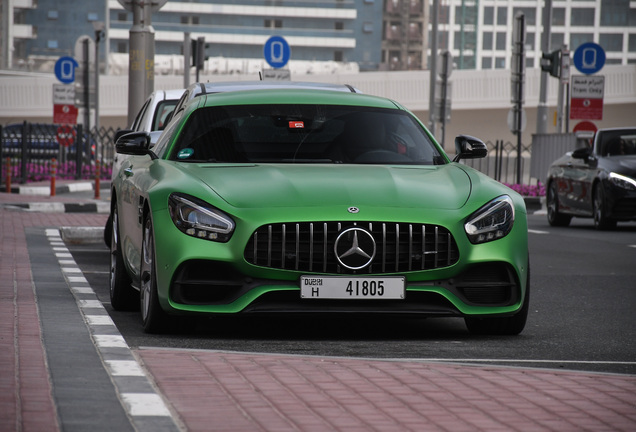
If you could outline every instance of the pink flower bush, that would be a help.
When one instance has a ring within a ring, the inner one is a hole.
[[[546,194],[545,186],[538,181],[536,185],[511,184],[504,183],[504,185],[512,189],[518,193],[523,196],[530,197],[536,197],[545,196]]]

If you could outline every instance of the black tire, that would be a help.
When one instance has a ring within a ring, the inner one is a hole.
[[[112,217],[109,213],[109,215],[104,228],[104,236],[103,234],[104,241],[107,247],[109,248],[111,247],[112,235]]]
[[[111,238],[110,243],[110,298],[112,307],[118,311],[123,311],[136,310],[139,304],[138,297],[138,293],[132,286],[131,279],[126,270],[122,255],[119,232],[118,214],[116,205],[113,205],[111,215],[112,227],[110,231]]]
[[[598,230],[606,230],[616,228],[617,221],[607,217],[606,204],[602,184],[599,182],[594,185],[593,206],[593,213],[594,227]]]
[[[557,187],[555,181],[551,181],[548,186],[547,195],[547,215],[548,221],[551,226],[558,226],[562,227],[569,226],[572,216],[563,214],[559,212],[559,202],[558,198]]]
[[[529,308],[530,290],[530,267],[528,267],[526,291],[522,308],[514,315],[506,317],[493,317],[481,318],[465,317],[465,323],[470,333],[476,335],[517,335],[522,332],[526,325]]]
[[[153,225],[150,216],[147,216],[144,222],[143,233],[141,265],[141,277],[139,301],[141,311],[143,330],[147,333],[161,333],[165,331],[169,323],[169,317],[161,307],[158,297],[156,277],[154,237]]]

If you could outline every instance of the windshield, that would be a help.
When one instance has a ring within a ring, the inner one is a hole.
[[[423,128],[408,112],[392,109],[381,109],[352,106],[272,104],[212,107],[199,108],[191,114],[169,158],[185,162],[276,163],[316,163],[427,164],[442,164],[447,161],[431,141]]]
[[[613,130],[603,131],[602,134],[599,138],[597,146],[597,153],[601,156],[613,156],[636,155],[636,129],[617,129]]]

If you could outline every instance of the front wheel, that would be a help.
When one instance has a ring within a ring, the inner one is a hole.
[[[138,294],[131,284],[131,279],[126,271],[122,253],[117,206],[113,205],[111,217],[110,242],[110,275],[109,279],[110,285],[110,295],[111,305],[115,310],[122,311],[135,310],[138,306]]]
[[[595,184],[594,188],[593,207],[593,213],[594,225],[597,230],[602,230],[611,229],[615,227],[617,222],[607,217],[606,206],[603,188],[601,182]]]
[[[557,188],[556,181],[551,181],[548,188],[547,195],[547,215],[548,221],[551,226],[567,226],[571,223],[572,216],[563,214],[559,212],[559,206],[558,193]]]
[[[149,215],[144,221],[142,251],[140,296],[139,296],[143,328],[146,333],[161,333],[166,329],[169,317],[161,307],[159,303],[156,278],[154,236],[152,221]]]
[[[522,308],[514,315],[507,317],[488,317],[484,318],[466,317],[465,323],[470,333],[477,335],[517,335],[522,332],[525,327],[529,309],[530,287],[530,268],[528,265],[526,289]]]

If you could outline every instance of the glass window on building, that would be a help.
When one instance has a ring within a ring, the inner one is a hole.
[[[524,13],[526,25],[528,25],[532,26],[536,25],[536,10],[535,8],[523,7],[516,7],[514,8],[513,9],[513,16],[516,16],[518,12]]]
[[[118,42],[117,45],[117,53],[127,53],[128,51],[128,44],[125,42]]]
[[[564,41],[564,34],[562,33],[552,33],[551,38],[551,51],[557,50],[562,48],[565,42]]]
[[[47,19],[52,20],[57,20],[59,17],[59,12],[56,10],[49,10],[47,14]]]
[[[572,33],[570,36],[570,50],[572,51],[576,50],[576,48],[585,43],[589,42],[593,42],[593,34],[589,33],[588,34],[580,33]]]
[[[334,24],[334,29],[337,30],[344,30],[344,23],[340,21],[336,21]]]
[[[623,34],[599,34],[599,44],[603,47],[605,51],[612,52],[622,52],[623,46]]]
[[[464,24],[475,25],[477,18],[473,8],[468,8],[461,6],[457,6],[455,9],[455,24]]]
[[[498,69],[505,69],[506,67],[506,61],[505,57],[499,57],[495,58],[495,68]]]
[[[602,0],[600,8],[600,25],[610,27],[624,27],[629,25],[630,0]]]
[[[446,5],[440,5],[438,9],[439,9],[438,18],[438,23],[441,24],[450,24],[450,6]],[[431,8],[434,2],[430,2]]]
[[[492,50],[493,48],[493,33],[489,32],[484,32],[482,35],[483,39],[482,40],[482,49],[487,50]]]
[[[565,21],[565,8],[553,8],[552,13],[552,25],[555,26],[564,26],[566,22]]]
[[[343,52],[339,50],[335,50],[337,51],[334,51],[334,61],[341,62],[343,61],[344,57]]]
[[[482,69],[486,70],[488,69],[492,69],[492,58],[486,57],[482,57]]]
[[[498,50],[506,50],[506,33],[504,32],[498,32],[496,35],[496,45],[495,49]]]
[[[531,51],[535,49],[535,33],[533,32],[527,32],[526,37],[526,41],[525,46],[526,50],[530,50]]]
[[[593,26],[595,17],[595,8],[572,8],[571,13],[571,20],[570,24],[573,26]]]
[[[276,19],[276,20],[267,19],[265,20],[264,21],[264,27],[269,28],[282,28],[282,20],[280,20]]]
[[[530,57],[527,57],[526,60],[526,68],[534,68],[534,58]]]
[[[47,43],[47,48],[50,49],[57,49],[59,45],[57,40],[48,40]]]
[[[494,23],[494,9],[492,6],[488,6],[483,8],[483,24],[486,25],[493,25]]]
[[[507,8],[505,7],[497,7],[497,25],[507,25]]]
[[[374,26],[372,22],[364,22],[363,27],[363,32],[366,33],[373,33],[374,30]]]
[[[636,34],[630,34],[628,40],[628,51],[631,52],[636,52]]]
[[[93,12],[89,12],[87,15],[87,21],[91,22],[99,20],[98,19],[98,14]]]
[[[124,12],[121,12],[117,14],[117,20],[121,22],[124,22],[128,20],[128,14]]]

